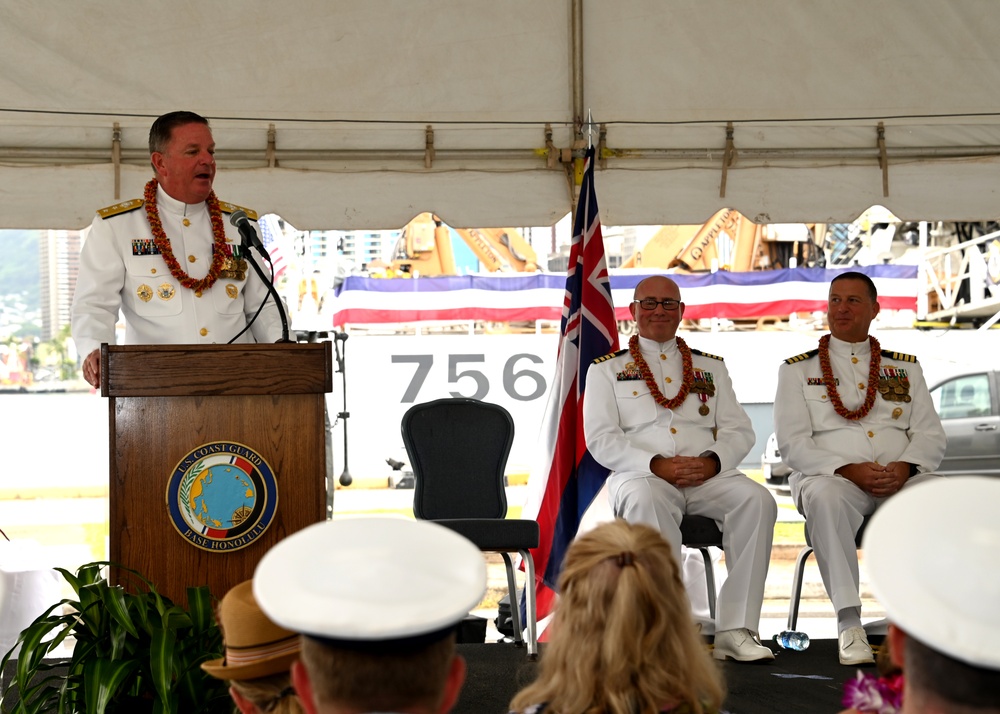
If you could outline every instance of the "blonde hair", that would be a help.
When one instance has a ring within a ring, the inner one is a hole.
[[[725,693],[722,675],[695,628],[689,604],[672,549],[659,532],[647,526],[618,520],[602,524],[579,538],[569,548],[559,583],[560,601],[551,626],[551,638],[541,659],[539,677],[514,697],[510,709],[519,710],[545,701],[553,714],[650,714],[685,703],[696,714],[720,709]]]
[[[304,710],[291,684],[290,675],[285,673],[253,679],[243,680],[230,680],[229,684],[241,695],[253,703],[260,712],[267,714],[303,714]]]

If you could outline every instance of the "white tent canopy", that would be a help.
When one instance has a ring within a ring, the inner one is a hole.
[[[96,208],[139,195],[150,174],[146,144],[151,119],[173,109],[189,109],[210,117],[218,147],[217,192],[223,199],[282,215],[298,228],[398,228],[420,211],[433,211],[455,226],[549,225],[572,209],[572,156],[580,153],[579,119],[593,118],[593,139],[607,159],[598,170],[597,189],[604,224],[700,223],[724,206],[764,222],[847,221],[877,203],[904,219],[981,220],[1000,214],[1000,13],[994,0],[833,0],[824,3],[777,0],[367,0],[234,0],[151,2],[144,0],[4,2],[0,20],[0,228],[79,228],[89,223]]]

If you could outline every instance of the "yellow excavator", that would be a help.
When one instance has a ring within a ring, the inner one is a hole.
[[[495,228],[453,229],[444,224],[440,218],[430,213],[421,213],[405,226],[395,248],[391,265],[385,269],[385,277],[426,277],[458,274],[453,245],[452,232],[465,242],[477,258],[484,272],[537,272],[537,255],[531,246],[515,228]]]

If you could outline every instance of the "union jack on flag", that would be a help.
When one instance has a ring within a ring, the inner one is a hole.
[[[283,247],[284,235],[280,226],[278,217],[273,214],[265,214],[258,222],[264,247],[268,252],[272,268],[272,279],[275,280],[288,268]]]
[[[582,516],[601,489],[610,471],[596,462],[587,449],[584,436],[582,411],[587,372],[593,359],[620,349],[594,183],[595,150],[592,146],[587,152],[579,199],[576,211],[561,320],[561,332],[555,373],[543,423],[540,443],[541,467],[531,475],[523,517],[536,519],[540,527],[539,547],[532,552],[536,570],[538,619],[545,617],[554,605],[556,585],[566,551],[576,535]]]

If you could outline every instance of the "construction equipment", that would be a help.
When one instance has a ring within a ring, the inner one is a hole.
[[[456,236],[466,244],[478,261],[483,272],[535,272],[537,268],[537,255],[531,246],[515,228],[486,228],[456,229],[448,226],[436,216],[430,213],[421,213],[405,226],[394,250],[391,267],[386,272],[387,277],[456,275],[461,272],[457,266],[453,241]]]
[[[622,263],[622,268],[679,268],[688,272],[706,272],[720,270],[743,272],[781,267],[790,267],[791,258],[796,258],[796,264],[805,264],[810,256],[816,256],[814,234],[822,226],[809,224],[756,224],[734,209],[722,209],[702,225],[663,226],[639,251]]]

